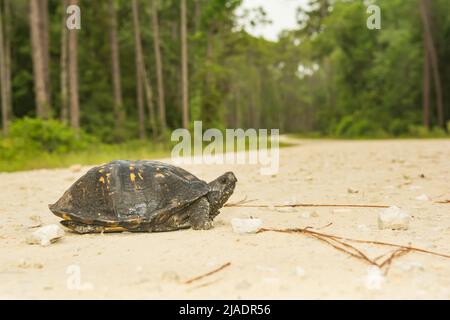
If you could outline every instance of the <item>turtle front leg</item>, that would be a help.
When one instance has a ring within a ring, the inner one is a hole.
[[[189,216],[189,223],[193,230],[206,230],[211,229],[213,225],[211,219],[209,215],[210,210],[210,206],[208,201],[204,196],[190,205],[186,210],[186,212]]]

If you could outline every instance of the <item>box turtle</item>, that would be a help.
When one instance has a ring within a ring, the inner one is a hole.
[[[156,161],[135,161],[117,160],[91,169],[70,187],[56,203],[49,205],[50,210],[56,215],[62,218],[61,224],[77,233],[119,232],[125,231],[138,232],[147,232],[170,231],[187,228],[200,229],[210,229],[214,218],[219,214],[219,210],[233,193],[237,180],[233,172],[227,172],[208,184],[185,170],[175,166]]]

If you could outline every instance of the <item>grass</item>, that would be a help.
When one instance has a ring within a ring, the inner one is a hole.
[[[170,151],[167,147],[159,146],[157,147],[143,144],[139,145],[131,144],[122,144],[120,145],[100,145],[89,147],[87,150],[62,154],[38,153],[32,157],[22,158],[11,160],[0,159],[0,172],[12,172],[16,171],[49,168],[64,168],[75,164],[88,165],[103,163],[109,162],[114,159],[154,159],[170,156]]]
[[[64,168],[75,164],[86,165],[93,165],[102,163],[106,163],[115,159],[127,159],[131,160],[144,159],[157,159],[170,157],[172,148],[177,143],[167,144],[160,143],[156,145],[148,143],[143,143],[139,141],[132,141],[127,143],[110,145],[106,144],[99,144],[93,145],[82,151],[63,153],[34,152],[18,158],[10,159],[5,159],[0,156],[0,172],[11,172],[38,169]],[[295,139],[342,139],[363,140],[386,139],[427,139],[450,138],[450,135],[435,134],[397,137],[392,136],[388,137],[369,137],[347,138],[332,136],[325,136],[318,133],[301,134],[297,133],[293,133],[286,136]],[[280,148],[288,147],[296,145],[284,142],[279,143]],[[251,148],[247,139],[245,145],[245,150],[247,151]],[[210,142],[204,142],[205,147]],[[270,139],[268,143],[270,149]],[[191,152],[194,152],[193,147]]]
[[[148,143],[144,143],[137,141],[127,142],[129,143],[111,145],[103,144],[94,145],[83,151],[64,153],[46,153],[48,152],[33,153],[27,156],[13,159],[2,159],[0,154],[0,172],[10,172],[39,169],[65,168],[75,164],[86,165],[92,165],[109,162],[116,159],[126,159],[131,160],[144,159],[148,160],[155,159],[166,158],[171,156],[172,145],[164,144],[159,144],[155,145]],[[280,142],[279,147],[285,147],[292,146],[290,144]],[[244,147],[248,151],[250,148],[247,142]],[[205,147],[209,143],[204,143]],[[195,152],[192,148],[191,153]],[[270,146],[270,142],[267,144]]]

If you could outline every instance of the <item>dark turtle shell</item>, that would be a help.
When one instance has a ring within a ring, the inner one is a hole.
[[[118,160],[91,169],[70,187],[58,201],[49,207],[54,214],[66,220],[71,220],[88,224],[94,224],[110,226],[124,226],[131,227],[138,226],[144,223],[151,223],[156,219],[167,219],[172,214],[187,206],[209,192],[209,185],[183,169],[157,161],[130,161]]]

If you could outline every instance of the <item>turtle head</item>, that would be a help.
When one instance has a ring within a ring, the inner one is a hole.
[[[210,188],[209,194],[208,192],[207,197],[210,204],[210,216],[213,218],[218,214],[218,210],[222,207],[229,198],[233,192],[236,184],[237,180],[235,176],[232,172],[227,172],[216,179],[212,181],[208,184]]]

